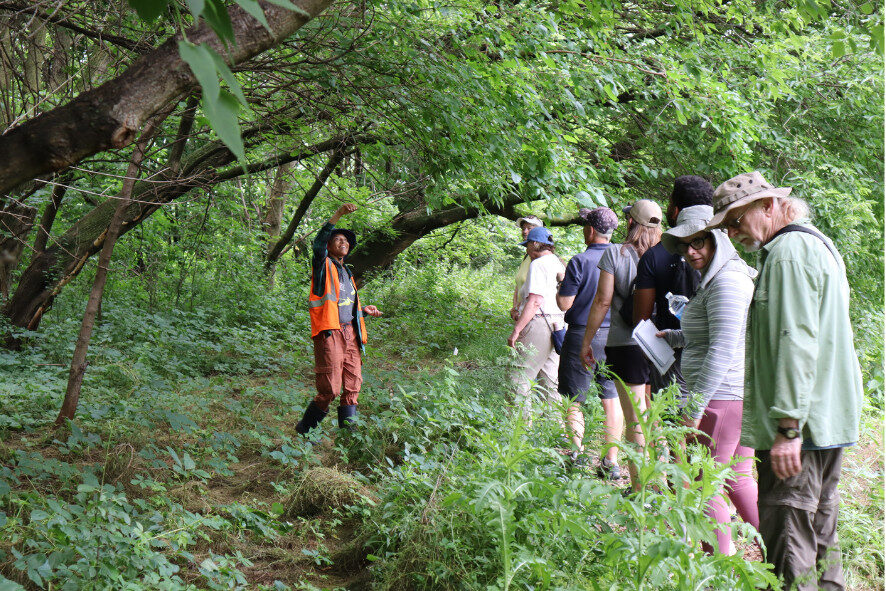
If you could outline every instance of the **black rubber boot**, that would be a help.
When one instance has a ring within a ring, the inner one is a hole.
[[[342,405],[338,407],[338,424],[339,428],[343,429],[354,430],[353,420],[356,416],[357,412],[357,405]]]
[[[296,432],[302,434],[306,434],[323,420],[327,414],[327,412],[321,410],[314,401],[310,402],[305,411],[303,417],[296,426]]]

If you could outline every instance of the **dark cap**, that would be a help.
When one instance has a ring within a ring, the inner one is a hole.
[[[356,234],[352,231],[348,229],[340,228],[336,228],[331,231],[329,241],[337,234],[341,234],[345,236],[349,244],[349,254],[355,248],[357,243]]]
[[[602,234],[611,234],[618,225],[618,217],[609,207],[598,207],[594,209],[582,208],[579,211],[579,216],[584,221],[585,225],[591,226],[598,232]]]

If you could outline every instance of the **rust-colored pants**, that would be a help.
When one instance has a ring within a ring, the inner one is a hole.
[[[360,352],[353,326],[349,324],[338,330],[323,331],[313,338],[314,344],[316,382],[317,394],[313,402],[325,413],[334,399],[342,392],[341,405],[356,405],[362,382],[362,368]]]

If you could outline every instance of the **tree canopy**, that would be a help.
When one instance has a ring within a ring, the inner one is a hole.
[[[19,2],[1,1],[2,33],[0,184],[3,188],[3,313],[15,327],[34,329],[59,292],[101,248],[134,141],[146,122],[157,121],[121,229],[124,234],[159,216],[170,219],[171,205],[195,200],[218,187],[245,182],[285,166],[298,177],[301,195],[285,204],[282,239],[271,237],[265,264],[268,269],[330,209],[325,203],[345,198],[372,205],[371,232],[354,258],[359,275],[388,264],[415,240],[440,227],[489,212],[515,217],[520,207],[543,209],[550,217],[570,219],[576,205],[619,204],[645,195],[663,200],[675,175],[702,174],[716,183],[744,170],[757,169],[811,201],[815,213],[855,264],[879,254],[883,160],[882,10],[872,3],[678,0],[674,2],[393,2],[187,2],[152,0],[113,3],[101,12],[91,2]],[[882,281],[866,277],[853,281],[866,297],[882,299]]]

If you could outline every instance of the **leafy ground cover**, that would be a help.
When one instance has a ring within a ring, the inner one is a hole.
[[[753,560],[753,532],[742,530],[741,555],[708,557],[697,548],[713,531],[701,507],[724,476],[699,449],[690,449],[675,460],[664,460],[683,433],[679,428],[655,426],[667,401],[658,403],[644,426],[657,443],[645,456],[627,448],[651,486],[639,496],[622,496],[620,487],[566,465],[556,408],[539,408],[530,426],[508,411],[507,284],[496,268],[399,268],[368,286],[366,299],[385,307],[386,317],[373,323],[357,432],[339,432],[329,419],[309,443],[294,434],[294,425],[313,392],[307,318],[290,296],[280,292],[247,298],[230,307],[161,314],[141,311],[121,293],[107,302],[77,421],[55,431],[49,429],[64,389],[70,322],[58,321],[43,330],[23,353],[0,353],[0,435],[0,588],[46,589],[480,589],[751,589],[769,581],[764,563]],[[883,465],[880,409],[867,408],[861,445],[849,451],[844,469],[841,536],[851,589],[879,589],[883,580]],[[600,441],[601,409],[593,403],[585,408],[590,440]],[[665,486],[661,474],[687,486]]]

